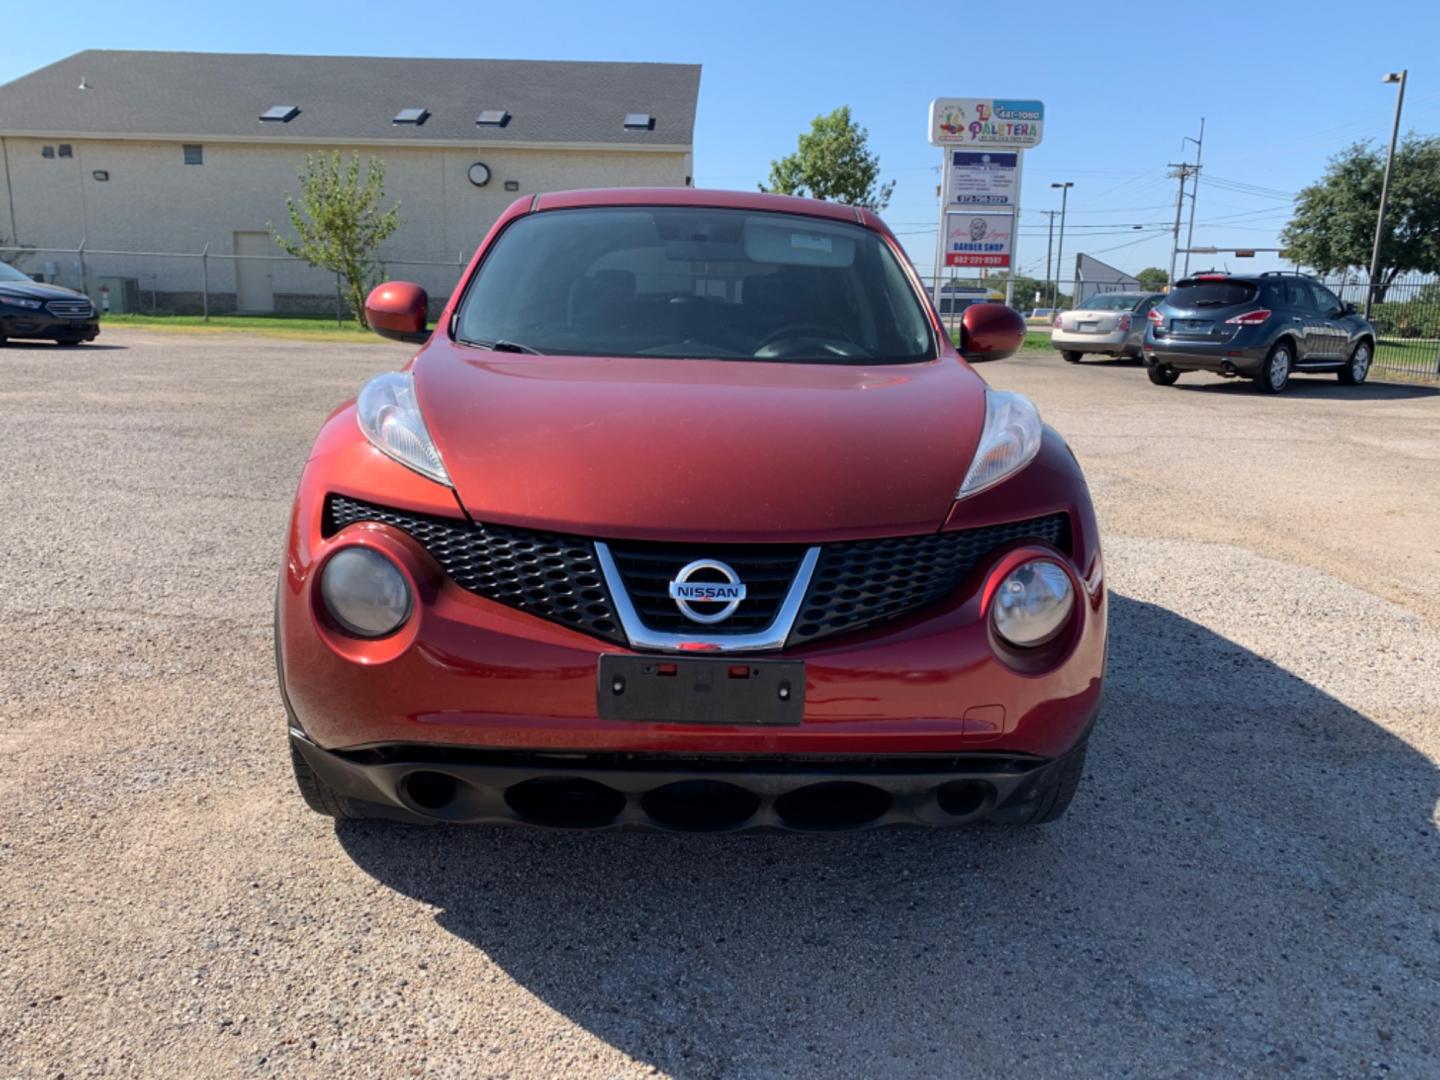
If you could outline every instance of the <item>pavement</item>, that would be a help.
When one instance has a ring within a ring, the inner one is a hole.
[[[0,755],[0,1077],[557,1076],[1440,1076],[1440,395],[1429,389],[1298,377],[1280,398],[1198,375],[1159,389],[1132,363],[1065,364],[1047,351],[983,366],[992,384],[1025,390],[1072,443],[1092,483],[1106,543],[1114,638],[1106,703],[1077,800],[1064,820],[1039,829],[720,837],[407,828],[379,823],[335,823],[308,812],[292,788],[272,665],[269,610],[289,502],[309,443],[327,412],[371,374],[404,362],[402,346],[108,331],[98,347],[0,349]]]

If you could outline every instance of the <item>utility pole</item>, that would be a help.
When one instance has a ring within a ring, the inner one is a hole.
[[[1196,213],[1196,206],[1198,199],[1198,186],[1201,168],[1205,122],[1205,118],[1201,117],[1199,138],[1192,140],[1187,137],[1185,141],[1195,141],[1197,149],[1194,170],[1194,180],[1190,202],[1190,213],[1187,231],[1187,239],[1183,273],[1188,277],[1189,271],[1189,249],[1193,244],[1193,231]]]
[[[1170,173],[1170,177],[1178,177],[1179,182],[1174,224],[1173,228],[1172,251],[1168,273],[1167,288],[1173,288],[1175,281],[1175,272],[1178,255],[1179,237],[1186,184],[1191,173],[1192,166],[1187,163],[1169,163],[1168,167],[1175,171]]]
[[[1063,272],[1063,245],[1067,203],[1068,199],[1068,190],[1075,185],[1072,181],[1050,183],[1051,188],[1059,188],[1062,192],[1062,206],[1060,212],[1059,244],[1056,259],[1056,272]],[[1055,289],[1055,301],[1052,306],[1058,308],[1058,282]]]
[[[1408,70],[1403,70],[1398,73],[1388,73],[1382,81],[1386,83],[1399,83],[1392,133],[1385,168],[1370,267],[1369,282],[1365,304],[1365,318],[1370,318],[1377,289],[1381,247],[1388,200],[1388,192],[1398,136]]]
[[[1055,218],[1059,212],[1051,210],[1052,211],[1041,211],[1049,217],[1049,227],[1047,239],[1047,256],[1045,286],[1047,295],[1053,297],[1052,278],[1052,265],[1051,260],[1054,231]],[[1055,306],[1052,301],[1051,308]]]

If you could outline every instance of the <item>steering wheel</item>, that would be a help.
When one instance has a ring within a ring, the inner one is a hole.
[[[800,339],[824,341],[828,350],[843,357],[864,357],[869,355],[856,344],[838,336],[833,328],[813,323],[793,323],[781,327],[766,335],[755,347],[753,354],[758,357],[780,356],[784,353],[772,351],[772,346],[786,339]]]

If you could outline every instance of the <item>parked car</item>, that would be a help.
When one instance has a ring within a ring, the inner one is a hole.
[[[1027,320],[1042,320],[1047,323],[1051,322],[1060,309],[1054,308],[1035,308],[1026,316]]]
[[[334,816],[591,827],[824,829],[889,824],[1033,823],[1057,818],[1074,796],[1101,693],[1106,651],[1106,598],[1095,516],[1076,458],[1023,395],[990,389],[951,343],[895,237],[872,212],[809,199],[682,189],[612,190],[524,196],[499,217],[429,335],[425,291],[407,282],[378,286],[365,307],[371,328],[424,346],[404,370],[377,375],[325,422],[299,482],[276,599],[276,653],[297,786],[312,809]],[[964,311],[960,347],[967,355],[1011,355],[1024,341],[1019,313],[984,303]]]
[[[1151,312],[1145,340],[1145,360],[1150,380],[1158,385],[1173,385],[1184,371],[1207,371],[1224,376],[1250,378],[1262,393],[1280,393],[1295,373],[1335,373],[1344,385],[1360,385],[1368,377],[1376,341],[1375,331],[1353,304],[1343,303],[1327,287],[1304,275],[1274,271],[1261,274],[1203,273],[1180,281]]]
[[[36,282],[21,271],[0,261],[0,345],[8,339],[47,339],[62,344],[74,344],[95,339],[100,331],[95,308],[83,293],[60,286]]]
[[[1148,315],[1163,294],[1143,292],[1114,292],[1097,294],[1070,312],[1055,312],[1050,341],[1068,363],[1079,363],[1087,353],[1114,357],[1141,358]]]

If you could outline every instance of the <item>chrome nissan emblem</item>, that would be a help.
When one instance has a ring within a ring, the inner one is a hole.
[[[732,616],[746,596],[746,587],[733,568],[718,560],[702,559],[694,561],[683,567],[669,585],[669,594],[683,615],[695,622],[703,624],[719,623]],[[700,612],[691,607],[692,602],[707,605],[721,605],[717,611]]]

